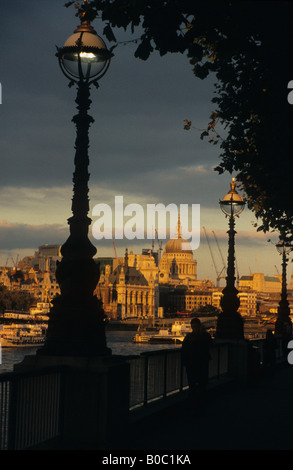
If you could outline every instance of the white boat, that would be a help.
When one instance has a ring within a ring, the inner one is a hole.
[[[2,348],[34,347],[44,343],[48,324],[48,316],[39,311],[34,313],[28,312],[7,311],[0,315],[0,343]]]
[[[191,332],[190,320],[189,322],[178,320],[173,323],[171,328],[162,328],[155,334],[148,332],[144,332],[138,333],[134,336],[133,341],[137,343],[157,343],[161,344],[166,343],[182,343],[187,333]]]
[[[35,325],[25,324],[27,325],[19,324],[14,324],[10,325],[0,325],[0,343],[2,348],[32,347],[43,344],[45,340],[47,325]]]
[[[23,322],[47,322],[49,319],[49,308],[40,307],[41,304],[37,304],[37,307],[31,307],[28,312],[13,310],[7,310],[3,313],[0,314],[0,323],[5,323],[14,321]]]

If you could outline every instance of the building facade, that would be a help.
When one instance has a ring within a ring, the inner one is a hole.
[[[193,284],[197,281],[197,262],[193,257],[193,252],[188,241],[181,236],[181,230],[180,219],[179,217],[178,222],[177,238],[171,239],[166,244],[162,257],[159,262],[159,282],[162,284],[169,284],[173,285],[184,284],[188,285]]]
[[[151,255],[138,255],[128,254],[128,250],[126,250],[125,257],[113,260],[113,271],[110,266],[106,266],[104,277],[100,280],[96,289],[96,295],[102,300],[105,313],[111,318],[124,320],[128,318],[153,318],[158,317],[159,299],[158,269]]]
[[[203,290],[185,289],[179,286],[175,288],[170,288],[167,294],[166,301],[166,309],[171,313],[176,313],[180,314],[185,313],[194,313],[203,307],[205,307],[212,304],[212,290]]]
[[[256,316],[258,309],[258,297],[256,292],[248,291],[239,291],[238,296],[240,301],[240,305],[238,311],[243,316]],[[212,296],[212,305],[220,310],[221,310],[220,302],[222,295],[222,290],[218,289],[213,291]]]
[[[282,285],[279,277],[275,276],[266,276],[262,273],[255,273],[248,276],[242,276],[239,280],[239,290],[251,290],[257,292],[277,293],[281,292]]]

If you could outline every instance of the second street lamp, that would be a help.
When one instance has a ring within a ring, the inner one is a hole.
[[[282,257],[282,284],[281,299],[279,303],[278,314],[277,319],[275,323],[275,331],[276,335],[281,336],[285,342],[291,338],[292,334],[292,322],[290,318],[290,310],[289,303],[287,299],[287,280],[286,271],[289,253],[292,251],[292,244],[284,240],[277,243],[276,247],[278,252]]]
[[[46,340],[44,346],[37,353],[42,355],[77,356],[97,356],[110,354],[110,350],[106,346],[104,314],[102,304],[93,293],[99,279],[99,267],[93,259],[96,249],[89,240],[88,231],[92,220],[88,217],[89,207],[88,188],[89,174],[88,170],[89,162],[88,152],[89,144],[89,128],[94,119],[87,114],[91,104],[90,95],[90,85],[98,86],[98,80],[107,72],[112,54],[107,49],[104,42],[97,34],[88,21],[81,21],[80,25],[57,52],[60,66],[65,76],[70,80],[69,86],[77,85],[77,96],[76,100],[78,112],[72,119],[76,126],[75,159],[75,170],[73,176],[72,216],[68,220],[70,228],[70,236],[61,248],[62,259],[56,269],[56,278],[60,286],[61,295],[55,298],[51,310]]]
[[[220,201],[220,206],[225,215],[229,218],[229,229],[228,233],[229,237],[228,244],[228,257],[226,283],[226,287],[223,289],[220,303],[222,311],[219,315],[217,325],[216,338],[221,339],[244,339],[244,335],[243,320],[238,310],[240,303],[238,295],[238,291],[235,286],[235,236],[236,232],[234,228],[235,226],[235,217],[240,215],[244,208],[245,204],[244,200],[237,192],[235,188],[236,184],[233,177],[230,190]]]

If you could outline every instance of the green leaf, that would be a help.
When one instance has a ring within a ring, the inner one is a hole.
[[[108,40],[108,41],[112,42],[112,41],[116,42],[116,38],[109,23],[105,26],[105,27],[103,31],[103,33],[106,37]]]

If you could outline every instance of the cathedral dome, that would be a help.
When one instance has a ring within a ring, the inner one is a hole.
[[[187,253],[193,253],[191,249],[189,242],[185,239],[181,237],[177,237],[179,238],[170,239],[167,243],[164,249],[165,253],[182,253],[180,252]]]
[[[186,239],[181,236],[181,232],[180,215],[178,215],[178,222],[177,237],[171,239],[166,243],[163,255],[159,262],[160,276],[160,283],[165,284],[170,284],[174,285],[185,284],[191,282],[196,281],[196,270],[197,262],[193,258],[193,252],[190,244]]]
[[[185,253],[193,254],[191,247],[188,241],[181,236],[181,232],[180,213],[178,216],[177,234],[177,238],[170,239],[167,243],[164,250],[165,253],[182,253],[187,254]]]

